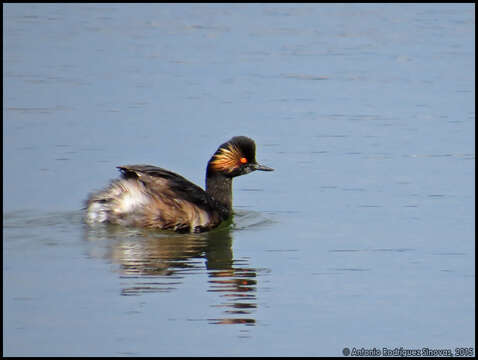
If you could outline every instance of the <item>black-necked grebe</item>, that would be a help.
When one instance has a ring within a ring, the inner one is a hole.
[[[87,208],[86,221],[90,223],[109,223],[130,226],[172,230],[180,232],[200,232],[209,230],[217,226],[232,215],[232,179],[237,176],[244,175],[256,170],[269,171],[274,169],[257,163],[255,159],[255,144],[253,140],[244,136],[236,136],[220,146],[208,162],[206,173],[206,191],[176,173],[157,167],[149,165],[129,165],[117,167],[121,172],[121,178],[113,181],[106,189],[90,195],[86,204]]]

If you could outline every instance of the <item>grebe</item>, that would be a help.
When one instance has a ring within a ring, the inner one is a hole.
[[[112,181],[108,187],[96,193],[91,194],[86,202],[86,222],[91,223],[108,223],[129,226],[171,230],[179,232],[199,232],[211,230],[232,215],[232,178],[257,170],[266,171],[274,171],[269,167],[258,164],[255,159],[255,142],[250,138],[243,136],[235,136],[220,146],[208,162],[206,172],[206,191],[178,174],[159,167],[148,165],[126,165],[117,167],[121,173],[121,178]]]

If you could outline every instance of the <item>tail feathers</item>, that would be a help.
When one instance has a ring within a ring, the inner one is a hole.
[[[135,218],[130,215],[135,214],[140,214],[142,209],[149,201],[148,197],[144,191],[142,184],[134,180],[123,179],[112,182],[108,188],[97,193],[91,195],[87,202],[86,222],[91,223],[101,223],[108,222],[129,225]]]
[[[86,221],[89,223],[99,223],[106,222],[108,218],[108,216],[109,210],[107,206],[98,201],[93,201],[91,202],[90,202],[87,208],[86,217]]]

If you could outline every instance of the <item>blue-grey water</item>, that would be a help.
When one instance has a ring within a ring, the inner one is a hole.
[[[356,350],[430,349],[450,351],[453,356],[475,352],[475,4],[129,4],[3,4],[3,355],[343,355],[343,349]],[[117,176],[116,165],[147,163],[170,169],[203,186],[206,163],[219,145],[234,135],[248,135],[257,141],[257,161],[274,168],[276,172],[260,172],[234,179],[234,219],[213,232],[197,235],[182,235],[117,227],[89,227],[84,224],[82,208],[87,195]]]

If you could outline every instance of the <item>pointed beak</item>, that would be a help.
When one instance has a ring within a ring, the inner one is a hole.
[[[273,171],[274,169],[264,165],[258,164],[254,164],[253,167],[254,170],[269,171]]]

